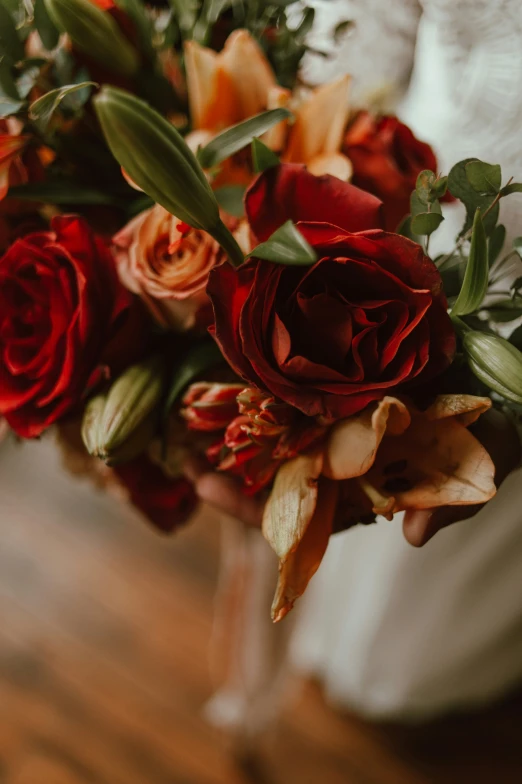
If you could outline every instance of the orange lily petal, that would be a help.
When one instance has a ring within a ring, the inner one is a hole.
[[[342,480],[364,475],[374,462],[380,444],[387,431],[395,435],[404,432],[410,424],[411,418],[406,405],[396,398],[387,396],[375,406],[370,406],[359,415],[342,420],[334,425],[329,438],[325,456],[324,475],[334,480]]]
[[[338,153],[341,147],[349,112],[349,86],[351,78],[346,75],[335,81],[314,89],[311,95],[295,112],[295,122],[291,130],[289,142],[283,159],[288,162],[307,163],[320,155]]]
[[[425,415],[430,419],[440,419],[448,417],[456,417],[460,423],[467,427],[475,421],[492,406],[492,402],[490,398],[463,394],[438,395],[433,404],[426,410]]]
[[[237,122],[250,117],[266,109],[268,104],[268,96],[271,89],[277,85],[276,79],[271,67],[260,46],[247,30],[240,29],[233,32],[228,38],[220,56],[224,71],[228,76],[233,87],[237,104]]]
[[[184,49],[189,101],[192,122],[195,129],[206,129],[216,133],[237,121],[238,114],[234,83],[225,69],[220,55],[194,41],[186,41]]]
[[[273,150],[279,152],[284,149],[288,131],[288,122],[284,119],[265,133],[262,138],[263,143]],[[288,106],[291,96],[291,91],[278,85],[270,88],[267,99],[267,109],[285,108]]]
[[[333,530],[333,521],[337,503],[339,484],[322,477],[319,481],[319,491],[315,511],[297,548],[289,553],[287,557],[281,560],[278,583],[272,607],[272,619],[276,622],[280,621],[292,608],[295,602],[304,592],[310,580],[318,569],[327,548],[329,538]]]
[[[327,174],[333,175],[346,182],[350,180],[353,172],[353,168],[351,162],[348,157],[341,153],[331,153],[317,156],[307,163],[307,167],[310,172],[316,176]]]
[[[280,559],[286,559],[290,553],[296,549],[301,541],[314,514],[317,502],[318,490],[318,479],[321,473],[323,464],[323,456],[321,452],[316,452],[302,454],[283,464],[277,474],[271,494],[265,506],[262,527],[263,535]]]

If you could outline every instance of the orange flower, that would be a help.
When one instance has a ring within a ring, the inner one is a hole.
[[[280,559],[279,581],[272,609],[273,620],[281,620],[301,595],[322,561],[331,533],[375,514],[391,519],[394,513],[407,509],[424,509],[449,505],[464,505],[485,503],[495,494],[494,467],[488,452],[466,428],[491,406],[491,399],[464,395],[442,395],[425,411],[419,411],[412,404],[387,396],[360,414],[337,422],[332,428],[325,445],[286,462],[278,471],[272,492],[264,511],[263,534]]]
[[[340,152],[349,111],[348,92],[350,77],[346,75],[333,82],[314,89],[303,100],[278,85],[273,72],[261,48],[247,30],[237,30],[228,37],[222,52],[217,53],[192,41],[185,45],[185,55],[189,101],[194,131],[187,139],[193,145],[204,144],[223,129],[268,109],[288,106],[292,110],[295,120],[292,126],[283,121],[268,131],[263,138],[266,144],[279,153],[284,161],[306,163],[311,172],[318,175],[329,173],[346,180],[351,176],[350,160]],[[231,163],[227,162],[225,177],[221,176],[218,182],[247,181],[253,177],[246,161],[241,161],[242,176],[235,170],[229,171]]]
[[[205,232],[192,228],[181,222],[158,204],[137,216],[114,237],[116,264],[121,281],[128,289],[142,298],[159,325],[185,331],[194,327],[208,301],[205,290],[209,271],[220,258],[219,244]]]
[[[8,119],[0,121],[0,201],[4,199],[10,186],[25,183],[28,177],[26,169],[22,161],[21,155],[29,140],[29,137],[25,135],[20,135],[14,131],[13,126]]]

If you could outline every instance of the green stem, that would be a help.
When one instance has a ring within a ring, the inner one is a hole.
[[[211,232],[209,232],[220,245],[226,253],[231,263],[235,267],[240,266],[244,261],[244,256],[243,252],[232,234],[224,224],[221,221],[216,228]]]
[[[459,316],[454,316],[450,314],[451,320],[456,331],[461,337],[467,332],[471,331],[471,329]]]

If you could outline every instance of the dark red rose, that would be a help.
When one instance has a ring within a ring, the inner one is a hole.
[[[16,241],[0,259],[0,410],[14,431],[23,437],[35,437],[79,403],[87,388],[99,378],[102,366],[116,364],[128,350],[126,334],[132,320],[131,296],[119,282],[110,252],[105,243],[92,232],[84,220],[76,217],[58,217],[53,219],[51,231],[30,234]]]
[[[162,470],[145,456],[141,457],[131,462],[114,468],[113,472],[128,493],[128,500],[147,517],[152,524],[164,532],[170,532],[175,528],[187,521],[197,506],[197,497],[190,482],[183,478],[172,478],[165,475]]]
[[[379,200],[331,176],[315,177],[298,165],[284,165],[267,170],[252,185],[246,195],[246,211],[254,236],[264,242],[277,226],[292,218],[320,258],[312,267],[285,266],[252,258],[237,269],[226,263],[210,272],[208,291],[215,313],[214,335],[231,367],[249,383],[266,390],[309,415],[318,415],[333,420],[351,415],[393,390],[433,377],[448,366],[455,350],[455,336],[447,311],[439,272],[420,246],[403,237],[380,230]]]
[[[393,116],[374,117],[367,112],[361,110],[350,125],[346,134],[343,151],[350,159],[353,166],[353,184],[375,195],[382,200],[384,208],[385,228],[390,231],[394,231],[400,222],[410,211],[410,196],[415,187],[418,174],[425,168],[437,173],[437,160],[431,147],[417,139],[409,128]]]

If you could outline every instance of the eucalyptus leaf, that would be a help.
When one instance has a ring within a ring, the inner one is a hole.
[[[251,147],[254,172],[259,173],[273,167],[278,165],[281,162],[278,156],[258,138],[253,138]]]
[[[285,265],[309,266],[315,263],[318,257],[315,251],[309,244],[292,221],[288,220],[272,234],[270,238],[253,249],[249,256]]]
[[[224,362],[222,353],[216,343],[212,340],[208,340],[198,344],[190,349],[176,368],[171,380],[163,412],[163,420],[166,421],[173,407],[188,385],[198,376],[199,376],[208,369]]]
[[[461,237],[469,231],[473,225],[475,213],[477,208],[481,209],[482,215],[490,207],[495,197],[494,195],[481,195],[474,189],[468,179],[466,171],[466,166],[469,162],[478,160],[473,158],[469,158],[459,162],[453,166],[448,176],[448,188],[451,194],[460,200],[466,206],[466,219],[459,235]],[[497,203],[488,213],[483,220],[484,229],[487,236],[489,236],[497,223],[499,208]]]
[[[505,186],[500,190],[500,194],[502,197],[518,192],[522,192],[522,183],[513,182]]]
[[[25,54],[23,45],[16,28],[15,22],[11,14],[5,6],[0,1],[0,56],[6,56],[16,63],[24,58]]]
[[[243,201],[244,195],[246,189],[245,186],[239,185],[228,185],[215,190],[214,193],[220,207],[228,214],[238,218],[243,217],[245,213]]]
[[[413,233],[412,228],[412,215],[406,215],[402,220],[396,229],[396,233],[409,239],[417,243],[419,240],[418,236]]]
[[[62,101],[69,95],[77,91],[87,88],[98,86],[95,82],[84,81],[77,84],[72,84],[57,88],[48,92],[32,103],[29,108],[29,115],[32,120],[38,123],[41,128],[45,129],[53,114],[57,109]]]
[[[448,176],[443,176],[436,179],[436,180],[431,187],[431,193],[432,197],[439,199],[443,197],[447,191],[448,183]]]
[[[462,316],[472,313],[478,309],[482,303],[487,291],[489,275],[488,254],[488,249],[484,227],[479,208],[475,212],[469,257],[461,289],[451,312],[453,316]]]
[[[488,249],[489,263],[490,267],[493,265],[500,254],[504,245],[506,234],[506,227],[502,224],[498,224],[492,232],[488,241]]]
[[[417,215],[426,212],[426,203],[419,196],[416,190],[411,193],[410,200],[410,210],[412,219]]]
[[[419,200],[426,205],[430,200],[432,187],[436,179],[435,173],[430,170],[424,170],[419,173],[416,182],[416,193]]]
[[[206,146],[198,150],[197,158],[203,168],[208,169],[220,163],[248,145],[257,137],[263,134],[274,125],[292,116],[288,110],[283,108],[277,108],[257,115],[247,120],[229,128],[217,136]]]
[[[414,234],[421,235],[429,235],[436,230],[444,219],[442,215],[436,212],[424,212],[413,217],[411,223],[411,227]]]
[[[476,192],[484,194],[497,194],[501,186],[501,167],[498,165],[493,165],[477,160],[467,162],[465,169],[468,180]]]
[[[34,20],[36,29],[45,48],[49,51],[53,50],[57,46],[59,39],[59,32],[48,13],[44,0],[35,0],[34,5]]]

